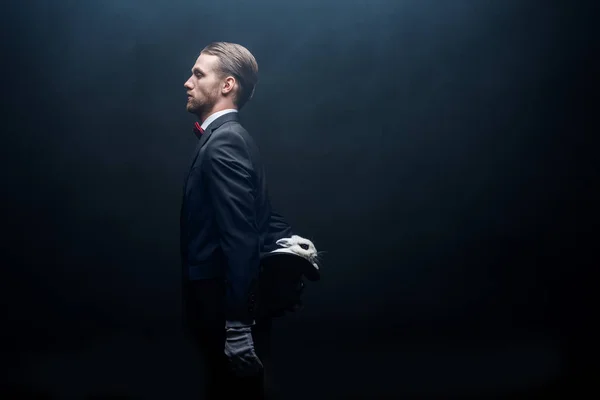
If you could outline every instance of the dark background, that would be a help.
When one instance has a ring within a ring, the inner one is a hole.
[[[200,365],[181,330],[178,224],[183,179],[196,139],[192,132],[193,116],[186,113],[184,83],[200,50],[211,41],[222,40],[243,44],[257,57],[261,78],[254,98],[241,113],[244,125],[257,140],[267,167],[272,202],[299,234],[312,239],[325,254],[321,282],[307,284],[304,310],[275,321],[275,380],[285,399],[390,398],[523,398],[571,393],[586,383],[582,357],[575,350],[586,291],[579,289],[579,268],[586,263],[581,244],[592,226],[589,211],[595,203],[588,190],[594,179],[584,119],[588,84],[584,77],[591,64],[593,8],[582,2],[456,0],[354,1],[331,0],[279,1],[28,1],[2,6],[3,122],[2,192],[4,326],[2,332],[5,395],[60,399],[112,398],[189,399],[200,393]]]

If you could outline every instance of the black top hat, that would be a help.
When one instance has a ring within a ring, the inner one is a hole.
[[[281,248],[265,254],[261,258],[261,263],[265,272],[268,271],[272,273],[287,275],[291,277],[299,277],[304,276],[311,281],[320,281],[320,271],[318,265],[299,255],[294,253],[287,248]]]

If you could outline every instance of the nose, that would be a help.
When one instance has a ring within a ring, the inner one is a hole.
[[[189,79],[184,83],[184,87],[187,89],[191,90],[192,88],[190,81],[190,79]]]

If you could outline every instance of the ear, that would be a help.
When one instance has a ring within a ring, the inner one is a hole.
[[[290,238],[284,238],[277,240],[275,243],[283,247],[289,247],[293,245],[293,240]]]
[[[294,240],[295,243],[300,243],[309,244],[314,246],[313,242],[310,239],[306,238],[296,235],[292,235],[292,238],[290,239]]]
[[[222,88],[222,92],[225,94],[229,93],[233,91],[235,87],[237,82],[236,79],[232,76],[227,76],[225,80]]]

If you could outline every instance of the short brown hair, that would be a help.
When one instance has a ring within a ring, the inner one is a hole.
[[[250,51],[243,46],[238,44],[226,42],[213,42],[206,46],[201,52],[207,54],[219,57],[219,71],[223,76],[233,75],[238,82],[239,90],[234,99],[235,103],[240,110],[253,95],[255,87],[258,81],[258,66],[255,58]]]

